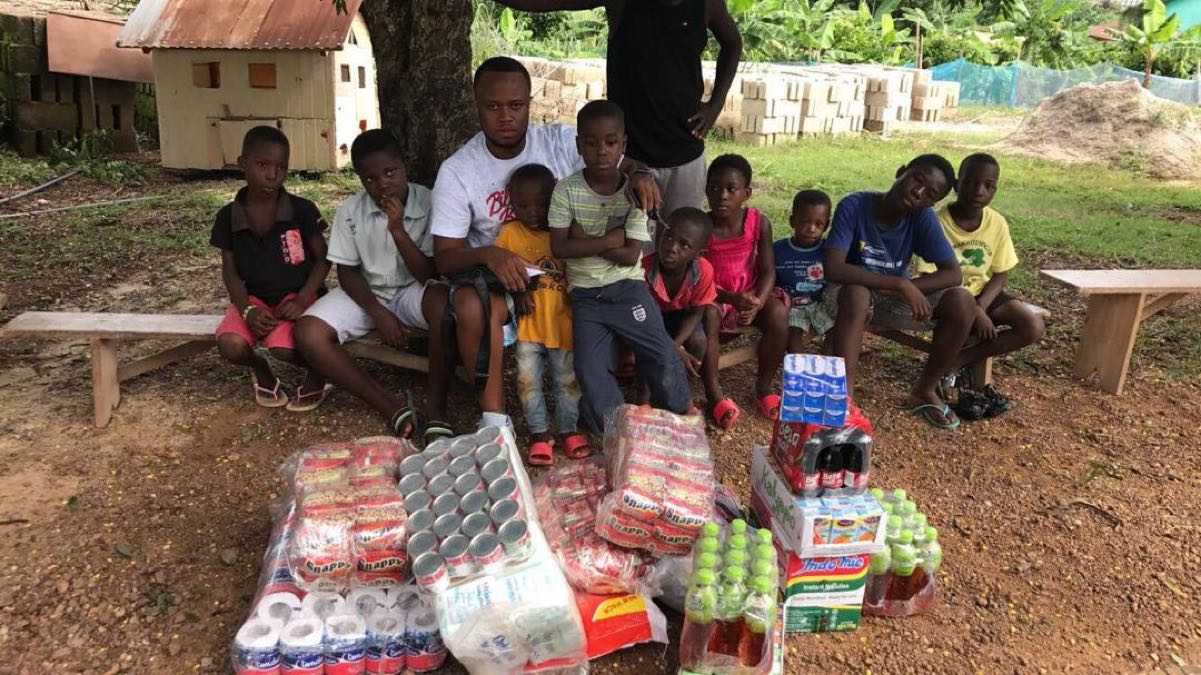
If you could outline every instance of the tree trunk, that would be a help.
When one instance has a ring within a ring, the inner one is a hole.
[[[1151,81],[1152,70],[1154,59],[1150,56],[1145,59],[1144,79],[1143,77],[1142,87],[1145,89],[1149,89]]]
[[[378,89],[383,126],[396,135],[405,151],[410,178],[416,182],[432,187],[439,164],[479,129],[471,93],[471,53],[470,33],[473,13],[471,0],[370,0],[363,3],[361,10],[370,33],[377,67]]]
[[[915,65],[918,70],[923,69],[923,43],[920,23],[915,23]]]

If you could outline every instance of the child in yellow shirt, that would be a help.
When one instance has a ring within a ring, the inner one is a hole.
[[[543,386],[543,379],[548,370],[555,399],[556,426],[564,454],[573,459],[589,456],[592,451],[586,436],[577,432],[578,405],[581,392],[576,378],[572,353],[572,317],[568,302],[564,262],[552,256],[548,223],[549,206],[555,183],[554,176],[546,166],[528,163],[514,171],[508,185],[510,204],[516,217],[503,225],[495,245],[519,255],[534,272],[527,292],[515,296],[518,330],[516,349],[519,395],[531,440],[528,458],[529,465],[545,466],[553,464],[553,447]]]
[[[979,153],[967,156],[959,166],[955,200],[942,207],[937,214],[944,233],[955,252],[963,274],[963,285],[977,300],[971,335],[978,341],[960,351],[956,370],[986,358],[1012,352],[1034,343],[1043,335],[1045,328],[1042,318],[1031,312],[1023,302],[1005,291],[1009,271],[1017,266],[1018,260],[1005,218],[990,206],[998,188],[1000,169],[997,160],[989,154]],[[989,384],[979,390],[990,402],[984,415],[991,417],[1006,411],[1013,405]],[[917,267],[920,274],[934,271],[934,265],[923,262]]]

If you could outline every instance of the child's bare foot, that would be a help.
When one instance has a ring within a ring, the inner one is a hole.
[[[588,438],[585,434],[575,432],[561,435],[560,440],[564,454],[571,459],[583,459],[593,454],[594,450],[591,446]]]
[[[730,398],[720,396],[712,399],[708,402],[708,408],[711,416],[718,427],[723,430],[728,430],[733,427],[735,423],[741,415],[741,410],[737,404]]]
[[[956,415],[950,408],[937,394],[933,389],[927,390],[920,390],[914,389],[906,400],[906,406],[909,410],[910,414],[919,416],[932,426],[941,429],[956,429],[961,422]]]
[[[287,405],[287,410],[294,412],[307,412],[315,409],[322,404],[334,387],[322,377],[310,369],[301,383],[296,390],[295,396]]]
[[[274,408],[286,406],[289,401],[287,393],[282,386],[282,382],[268,369],[262,369],[255,367],[252,373],[253,390],[256,403],[260,406],[268,408]],[[261,383],[269,383],[266,387]]]

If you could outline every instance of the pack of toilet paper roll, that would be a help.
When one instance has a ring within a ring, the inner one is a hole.
[[[379,588],[355,587],[346,594],[317,591],[300,595],[285,591],[270,593],[259,598],[252,614],[237,632],[231,651],[234,671],[240,675],[275,675],[282,673],[301,675],[358,675],[362,673],[395,675],[407,669],[419,672],[436,670],[442,666],[447,653],[440,636],[434,608],[411,588],[389,591]]]

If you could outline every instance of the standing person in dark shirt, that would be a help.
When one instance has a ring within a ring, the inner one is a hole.
[[[610,26],[607,59],[608,98],[625,111],[629,157],[646,165],[658,183],[664,198],[659,217],[666,218],[674,209],[685,206],[701,207],[704,203],[707,161],[704,155],[704,138],[720,113],[736,72],[742,49],[742,38],[723,0],[497,0],[501,4],[523,11],[540,12],[605,8]],[[701,61],[711,31],[719,46],[714,87],[709,101],[702,101],[704,89]]]

